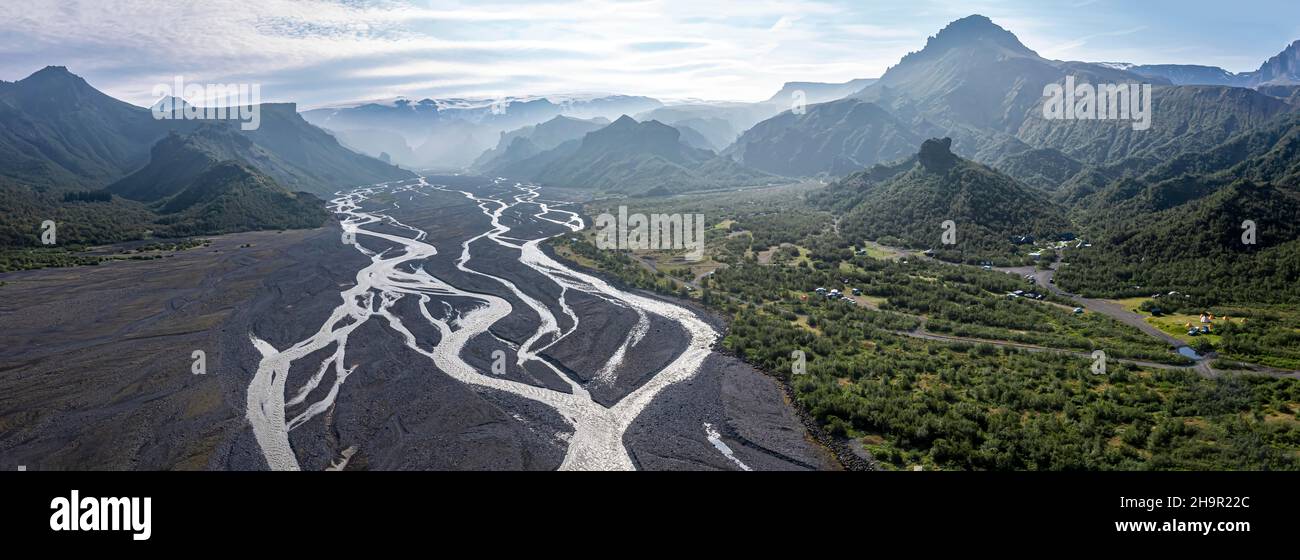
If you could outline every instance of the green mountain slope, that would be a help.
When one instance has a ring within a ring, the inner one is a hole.
[[[222,161],[212,165],[196,176],[173,196],[159,202],[155,207],[165,216],[157,221],[167,228],[167,233],[174,236],[212,234],[265,229],[290,229],[319,227],[325,223],[329,215],[322,200],[308,193],[292,193],[280,186],[275,180],[251,167],[234,161]]]
[[[1148,130],[1134,130],[1129,120],[1046,120],[1040,110],[1030,111],[1016,133],[1019,138],[1030,145],[1056,149],[1073,158],[1084,162],[1098,164],[1114,163],[1129,157],[1142,157],[1164,159],[1211,149],[1239,133],[1268,126],[1273,119],[1292,110],[1285,102],[1252,90],[1222,86],[1159,86],[1152,89],[1152,123]]]
[[[992,255],[1005,256],[1015,251],[1014,236],[1053,237],[1071,231],[1063,210],[1048,200],[1046,195],[986,166],[959,158],[951,152],[951,138],[926,140],[915,157],[891,166],[879,166],[847,177],[813,199],[815,204],[828,209],[842,208],[844,200],[856,201],[844,212],[839,224],[841,233],[851,239],[885,240],[914,248],[933,249],[940,258],[956,260],[978,260]],[[944,222],[949,220],[955,225],[955,245],[943,244]]]
[[[1300,301],[1300,293],[1295,286],[1300,277],[1300,206],[1300,118],[1288,115],[1267,128],[1243,133],[1209,151],[1174,158],[1142,174],[1117,180],[1081,200],[1077,216],[1095,242],[1090,250],[1081,251],[1059,275],[1061,286],[1096,295],[1146,295],[1167,290],[1199,295],[1209,301]],[[1242,242],[1243,224],[1248,220],[1255,224],[1255,244]]]
[[[328,217],[323,201],[312,194],[291,192],[259,166],[278,174],[291,173],[291,169],[230,126],[207,124],[187,136],[173,134],[159,141],[154,147],[149,165],[105,189],[111,193],[146,204],[149,209],[161,215],[155,222],[159,225],[157,234],[167,236],[211,234],[260,229],[282,229],[320,227]]]
[[[1070,264],[1059,271],[1056,282],[1064,288],[1088,295],[1113,297],[1142,296],[1170,291],[1191,294],[1206,302],[1300,302],[1300,190],[1240,179],[1199,198],[1133,219],[1111,219],[1098,228],[1093,246],[1070,255]],[[1255,224],[1255,244],[1243,243],[1243,225],[1248,219]]]

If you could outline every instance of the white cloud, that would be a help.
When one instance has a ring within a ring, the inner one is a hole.
[[[428,87],[411,95],[464,92],[465,84],[513,82],[519,93],[538,93],[537,88],[585,89],[680,97],[764,99],[786,79],[859,78],[874,65],[861,61],[863,52],[831,47],[810,63],[806,46],[835,43],[832,34],[851,33],[868,45],[872,34],[897,37],[885,30],[862,27],[837,30],[830,19],[823,19],[827,32],[803,21],[840,14],[841,6],[812,0],[793,1],[588,0],[534,3],[472,2],[339,2],[320,0],[211,0],[201,3],[127,1],[57,0],[32,8],[7,3],[0,10],[0,46],[17,55],[0,61],[4,78],[16,79],[47,64],[67,65],[99,87],[135,103],[146,104],[152,85],[179,73],[194,81],[261,81],[267,98],[322,103],[352,85],[352,99],[369,90],[391,90],[398,81]],[[815,75],[777,76],[772,68],[798,66]],[[384,84],[366,84],[376,78],[388,79]]]
[[[467,95],[486,87],[519,95],[578,90],[696,98],[752,100],[766,98],[786,80],[840,81],[877,76],[951,20],[976,12],[988,15],[1047,56],[1087,60],[1087,54],[1124,54],[1148,34],[1133,24],[1106,27],[1033,2],[1012,0],[954,3],[931,0],[892,3],[839,0],[545,0],[538,2],[498,0],[209,0],[199,3],[158,0],[46,0],[26,3],[9,0],[0,5],[0,79],[17,79],[45,65],[65,65],[112,95],[146,105],[153,85],[179,73],[194,82],[260,82],[265,99],[320,104],[382,92],[416,96]],[[1085,6],[1086,13],[1121,5],[1107,2]]]

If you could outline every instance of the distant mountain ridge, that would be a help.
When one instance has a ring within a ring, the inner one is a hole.
[[[776,177],[744,167],[711,151],[692,147],[681,140],[681,131],[654,120],[641,122],[624,115],[609,125],[585,134],[581,139],[570,140],[554,148],[521,160],[490,168],[492,174],[557,186],[594,189],[631,194],[664,194],[724,186],[736,186],[764,183]]]
[[[804,96],[803,101],[810,104],[831,101],[844,98],[858,92],[877,81],[873,78],[860,78],[841,83],[801,82],[788,82],[767,101],[774,103],[790,103],[795,100],[797,93],[801,92]]]
[[[584,120],[560,115],[538,125],[531,125],[507,132],[502,132],[496,147],[484,152],[476,159],[471,168],[485,170],[519,161],[557,147],[566,142],[579,139],[586,134],[608,125],[610,121],[603,119]]]
[[[476,165],[485,151],[504,148],[496,145],[502,133],[542,123],[560,116],[576,119],[612,118],[622,114],[642,112],[663,106],[662,102],[650,97],[622,95],[597,95],[584,97],[566,97],[556,101],[546,97],[489,99],[413,100],[401,98],[385,103],[365,103],[353,106],[313,109],[302,113],[306,120],[349,140],[359,150],[373,156],[388,153],[395,163],[414,168],[456,169]],[[392,138],[379,138],[377,131],[398,135],[410,150],[395,148]]]
[[[1126,65],[1128,70],[1145,76],[1164,78],[1176,85],[1220,85],[1250,88],[1279,85],[1300,85],[1300,40],[1296,40],[1286,47],[1278,54],[1263,62],[1258,69],[1250,72],[1233,73],[1220,67],[1182,64]]]

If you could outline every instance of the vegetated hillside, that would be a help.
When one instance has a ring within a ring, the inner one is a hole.
[[[1134,220],[1114,220],[1100,227],[1092,248],[1072,253],[1069,265],[1061,268],[1057,281],[1062,287],[1089,295],[1114,297],[1137,296],[1174,291],[1196,295],[1203,302],[1300,302],[1300,193],[1294,189],[1240,180],[1198,199]],[[1255,245],[1242,242],[1246,219],[1255,223]]]
[[[216,162],[227,160],[257,161],[268,170],[264,172],[286,176],[293,174],[292,168],[275,156],[257,146],[246,136],[240,134],[231,127],[221,124],[205,124],[188,134],[172,133],[158,141],[151,150],[149,163],[128,176],[108,186],[108,192],[133,200],[150,202],[173,196]]]
[[[1060,285],[1094,295],[1146,295],[1163,291],[1178,291],[1199,296],[1205,301],[1243,302],[1247,301],[1300,302],[1300,192],[1295,185],[1300,165],[1297,160],[1300,120],[1290,116],[1267,129],[1244,133],[1208,152],[1176,158],[1141,176],[1120,179],[1082,200],[1079,221],[1089,224],[1094,246],[1071,257],[1071,265],[1060,270]],[[1255,244],[1243,243],[1243,225],[1248,220],[1255,224]]]
[[[158,211],[164,215],[156,222],[166,228],[166,234],[173,236],[203,235],[265,229],[292,229],[321,227],[329,217],[322,200],[309,193],[288,191],[271,178],[251,167],[235,161],[223,161],[214,164],[197,176],[180,191],[157,206]]]
[[[1285,102],[1252,90],[1218,86],[1160,86],[1152,88],[1151,123],[1147,130],[1134,130],[1131,120],[1049,120],[1044,118],[1041,110],[1031,111],[1016,133],[1019,138],[1032,146],[1054,148],[1071,157],[1086,163],[1107,164],[1134,157],[1164,159],[1211,149],[1239,133],[1266,126],[1276,117],[1292,109]]]
[[[327,217],[322,200],[310,194],[289,192],[273,175],[293,177],[293,169],[256,146],[246,137],[225,126],[207,124],[188,136],[171,135],[157,142],[149,165],[109,187],[108,192],[145,203],[153,210],[164,215],[156,221],[165,227],[159,233],[163,235],[211,234],[252,229],[283,229],[321,226]],[[269,171],[263,173],[253,161]]]
[[[1026,184],[1050,193],[1056,193],[1068,181],[1083,171],[1085,165],[1053,148],[1043,148],[1033,149],[1007,155],[992,166],[998,170]]]
[[[0,252],[12,247],[41,247],[41,223],[47,220],[56,222],[57,242],[62,246],[118,242],[142,238],[149,229],[155,216],[143,203],[112,196],[109,200],[65,200],[69,193],[100,193],[104,191],[72,191],[28,186],[0,176]]]
[[[1135,219],[1146,213],[1164,210],[1205,196],[1240,179],[1280,185],[1295,185],[1300,177],[1300,115],[1288,114],[1276,119],[1268,126],[1242,133],[1207,151],[1187,154],[1155,163],[1131,166],[1125,169],[1109,168],[1105,171],[1113,180],[1078,199],[1081,214],[1091,213]]]
[[[958,157],[951,152],[951,138],[925,140],[915,159],[898,166],[881,166],[853,175],[830,187],[813,202],[825,208],[835,208],[840,198],[858,199],[845,211],[839,223],[840,233],[850,239],[874,240],[916,248],[933,249],[941,259],[977,261],[992,255],[1004,256],[1015,251],[1014,236],[1054,238],[1071,230],[1063,210],[1048,200],[1045,194],[1021,184],[996,170]],[[942,244],[943,221],[954,222],[956,244]]]

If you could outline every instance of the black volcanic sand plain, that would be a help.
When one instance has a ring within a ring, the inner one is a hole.
[[[283,350],[319,330],[370,258],[344,242],[337,225],[314,230],[248,233],[214,237],[212,245],[158,260],[115,262],[100,266],[0,274],[0,427],[0,468],[38,470],[95,469],[264,469],[268,467],[245,419],[246,391],[261,356],[250,342],[250,333]],[[550,407],[507,393],[466,385],[437,370],[432,361],[407,347],[387,322],[375,316],[348,338],[344,367],[353,368],[330,408],[290,432],[290,440],[303,470],[322,470],[348,457],[345,469],[434,469],[549,470],[562,464],[571,427]],[[834,459],[809,438],[776,381],[731,356],[713,353],[693,378],[664,389],[624,434],[624,443],[638,468],[656,470],[738,470],[737,460],[755,470],[837,468]],[[473,271],[504,278],[551,311],[563,332],[573,326],[559,304],[560,286],[517,261],[518,251],[483,238],[471,242],[470,273],[456,268],[464,242],[490,229],[489,219],[462,193],[422,189],[423,194],[405,193],[375,197],[364,208],[381,209],[401,222],[424,230],[439,253],[415,265],[464,291],[496,295],[508,301],[515,311],[469,342],[461,355],[471,366],[490,372],[495,350],[506,354],[505,378],[568,393],[568,383],[543,363],[516,367],[516,349],[539,328],[540,316],[500,281]],[[541,357],[588,389],[600,404],[613,405],[674,359],[689,336],[676,323],[651,313],[646,334],[608,379],[595,377],[639,319],[634,309],[570,289],[564,298],[579,319],[578,330],[543,352]],[[564,227],[532,217],[538,207],[521,205],[502,214],[508,237],[526,240],[568,233]],[[418,299],[407,296],[391,306],[425,351],[438,343],[438,331],[422,319]],[[332,345],[294,363],[287,380],[287,401],[336,349]],[[474,177],[437,177],[429,181],[484,196],[504,196],[518,191]],[[453,316],[478,305],[467,297],[448,297],[431,300],[426,309],[435,317]],[[371,224],[366,229],[410,238],[415,233],[394,224]],[[392,243],[359,235],[356,242],[372,251],[395,250]],[[331,366],[306,402],[318,400],[335,382]],[[194,350],[206,353],[207,375],[191,374]],[[735,455],[730,459],[707,438],[707,423]],[[287,407],[290,419],[304,407]]]

